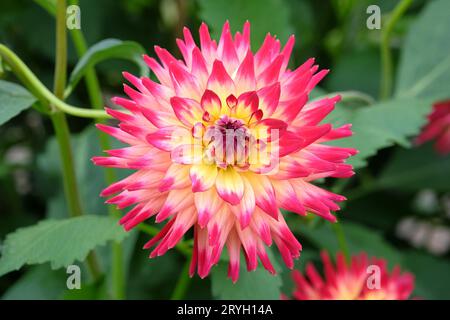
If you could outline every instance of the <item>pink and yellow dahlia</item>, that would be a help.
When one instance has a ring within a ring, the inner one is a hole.
[[[433,104],[433,110],[428,117],[428,124],[424,128],[421,133],[416,140],[417,144],[422,144],[428,141],[436,139],[436,141],[434,146],[437,152],[444,155],[450,153],[450,100]]]
[[[336,266],[334,266],[326,252],[321,253],[324,270],[324,278],[321,276],[312,263],[308,263],[305,270],[305,276],[297,270],[293,271],[293,276],[296,286],[293,296],[296,300],[404,300],[409,298],[414,288],[414,276],[409,273],[401,273],[400,268],[396,265],[391,273],[388,272],[386,260],[374,258],[369,259],[365,253],[353,256],[350,264],[347,264],[342,253],[337,253]]]
[[[125,113],[108,108],[107,112],[121,123],[116,127],[98,124],[98,128],[130,146],[125,148],[107,151],[109,157],[94,157],[95,164],[109,167],[135,169],[135,173],[105,189],[102,196],[120,193],[107,201],[121,208],[135,206],[119,221],[127,231],[154,215],[157,224],[166,221],[159,234],[146,244],[145,248],[155,247],[149,257],[160,256],[176,245],[189,229],[193,229],[194,243],[190,275],[196,272],[202,278],[208,275],[212,266],[217,264],[226,245],[229,256],[229,275],[235,282],[239,275],[241,246],[245,256],[248,270],[254,270],[260,261],[269,272],[276,273],[266,253],[266,247],[275,243],[288,267],[293,267],[293,259],[300,256],[301,246],[288,227],[279,207],[305,216],[309,211],[333,222],[337,220],[331,212],[340,209],[336,202],[346,200],[343,196],[332,193],[312,184],[314,180],[327,177],[346,178],[353,175],[352,166],[343,162],[357,150],[328,145],[326,142],[351,135],[350,125],[334,128],[329,123],[321,124],[322,120],[332,111],[340,96],[308,102],[308,94],[326,74],[327,70],[319,71],[312,58],[294,70],[287,69],[294,42],[293,35],[281,50],[279,41],[268,33],[261,48],[254,54],[250,48],[250,23],[245,23],[242,33],[238,32],[233,36],[227,21],[224,26],[219,43],[211,39],[206,24],[200,26],[200,48],[196,45],[189,30],[184,28],[184,40],[176,40],[183,59],[177,59],[166,50],[156,46],[155,50],[160,62],[148,56],[143,58],[157,78],[158,82],[124,73],[124,77],[136,88],[124,84],[124,90],[130,99],[116,97],[112,101],[129,111]]]

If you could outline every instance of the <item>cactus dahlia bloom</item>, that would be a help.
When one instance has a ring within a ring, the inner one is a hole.
[[[400,269],[397,265],[389,274],[385,260],[374,258],[369,259],[365,253],[353,256],[350,265],[347,264],[342,253],[337,254],[336,268],[325,251],[321,253],[324,269],[324,278],[321,277],[311,262],[306,266],[305,277],[297,269],[293,273],[293,277],[296,284],[296,288],[293,294],[294,298],[298,300],[404,300],[409,298],[414,288],[414,276],[409,273],[401,273]]]
[[[326,74],[327,70],[319,71],[312,58],[293,71],[287,68],[294,42],[292,36],[281,50],[279,40],[268,34],[260,49],[253,53],[250,48],[250,26],[247,21],[242,33],[238,32],[233,36],[226,22],[219,43],[211,39],[206,24],[200,26],[200,47],[195,43],[189,30],[184,28],[184,40],[177,41],[183,60],[176,59],[165,49],[154,47],[160,62],[148,56],[143,57],[159,82],[124,73],[125,77],[135,88],[125,85],[124,90],[130,99],[114,98],[113,102],[129,111],[125,113],[107,108],[110,115],[120,121],[118,128],[98,124],[98,128],[130,146],[125,148],[107,151],[109,157],[94,157],[94,164],[110,167],[134,169],[135,173],[105,189],[102,196],[120,193],[106,202],[122,208],[134,206],[120,221],[126,231],[154,215],[157,223],[166,222],[159,234],[146,244],[145,248],[155,247],[149,257],[160,256],[176,245],[189,229],[193,229],[194,244],[190,274],[198,273],[202,278],[208,275],[212,266],[217,264],[225,246],[229,255],[229,275],[235,282],[239,275],[241,247],[249,270],[255,270],[259,260],[270,273],[275,273],[265,249],[275,243],[288,267],[293,267],[293,259],[300,256],[301,246],[288,227],[279,207],[302,215],[311,212],[331,221],[337,221],[331,212],[340,209],[336,203],[346,199],[311,184],[314,180],[326,177],[345,178],[353,175],[352,166],[343,162],[357,150],[328,145],[326,142],[351,135],[350,125],[334,128],[329,124],[320,123],[333,109],[340,96],[308,102],[308,94]]]
[[[429,122],[428,123],[417,138],[416,141],[417,144],[423,144],[423,143],[431,140],[436,139],[435,146],[436,151],[444,155],[450,153],[450,100],[434,104],[432,113],[428,117]]]

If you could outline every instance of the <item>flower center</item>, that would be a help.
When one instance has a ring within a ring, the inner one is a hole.
[[[215,126],[221,130],[228,130],[228,129],[236,131],[237,130],[240,128],[243,128],[243,124],[241,120],[231,118],[226,115],[224,115],[216,122]]]
[[[248,129],[241,120],[232,118],[227,115],[222,115],[215,123],[207,128],[203,140],[206,146],[205,151],[206,158],[211,162],[216,164],[220,167],[225,168],[230,165],[240,167],[243,169],[248,167],[248,151],[253,139]]]

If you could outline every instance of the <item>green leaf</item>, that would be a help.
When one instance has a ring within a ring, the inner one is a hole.
[[[130,41],[124,41],[116,39],[105,39],[91,46],[78,62],[72,72],[69,79],[65,94],[66,98],[70,94],[80,80],[90,68],[103,61],[110,59],[125,59],[134,62],[139,68],[141,75],[146,76],[148,75],[148,68],[141,56],[145,53],[145,51],[142,46],[136,42]]]
[[[380,63],[379,54],[376,49],[366,49],[362,50],[356,50],[340,57],[331,71],[329,75],[325,78],[328,91],[332,92],[350,90],[355,90],[364,92],[372,96],[377,96],[379,91],[379,85]]]
[[[227,277],[227,270],[228,266],[226,262],[222,260],[219,265],[213,268],[211,273],[212,289],[213,296],[219,299],[242,300],[276,300],[280,299],[282,280],[280,274],[272,275],[260,265],[258,267],[255,271],[248,272],[242,262],[242,256],[241,258],[241,265],[239,279],[234,285],[230,278]],[[276,261],[269,252],[269,256],[274,267],[277,271],[281,269]]]
[[[80,133],[72,136],[72,145],[74,149],[74,163],[76,170],[77,181],[84,210],[90,213],[95,212],[96,214],[106,216],[108,213],[108,207],[99,195],[101,191],[106,187],[105,176],[105,168],[95,166],[90,160],[93,156],[102,154],[102,150],[99,144],[98,136],[103,133],[99,132],[94,126],[90,126]],[[44,197],[48,199],[47,212],[47,218],[56,219],[66,218],[67,214],[67,206],[62,186],[62,181],[58,149],[57,140],[53,138],[48,141],[44,152],[37,159],[38,168],[35,179],[41,181],[40,186],[40,191]],[[122,243],[124,250],[124,271],[128,273],[131,257],[137,238],[137,230],[130,232],[126,239]],[[110,270],[111,252],[110,246],[100,247],[96,248],[96,252],[107,276],[106,281],[109,285],[111,274]],[[127,170],[117,170],[117,179],[121,179],[131,172]],[[112,148],[119,148],[123,145],[116,140],[112,140]]]
[[[61,295],[64,300],[101,300],[107,298],[105,277],[101,277],[93,283],[83,283],[80,289],[66,289]]]
[[[8,289],[1,298],[3,300],[51,300],[58,299],[66,288],[66,284],[67,274],[62,270],[51,270],[48,265],[41,265],[32,268],[26,272],[23,276],[12,285]]]
[[[415,278],[415,289],[414,293],[418,298],[427,299],[450,299],[450,293],[449,289],[450,283],[450,263],[447,259],[434,257],[427,254],[416,251],[409,251],[404,253],[403,254],[403,269],[407,270],[414,274]]]
[[[423,189],[430,188],[439,191],[448,191],[450,187],[449,179],[449,175],[444,173],[450,173],[450,157],[443,156],[436,153],[431,144],[409,150],[397,150],[388,164],[381,174],[377,182],[378,186],[384,188],[395,188],[401,190],[415,191]]]
[[[53,15],[57,14],[56,13],[56,0],[34,0],[35,2],[43,8],[49,13]]]
[[[330,122],[337,126],[347,123],[352,124],[353,136],[348,138],[333,141],[329,144],[355,148],[360,152],[357,155],[350,158],[348,163],[353,164],[356,169],[366,165],[366,159],[371,156],[376,154],[378,150],[396,144],[406,147],[410,147],[409,137],[417,134],[426,120],[425,116],[429,111],[432,105],[427,101],[422,101],[415,99],[396,99],[385,102],[378,103],[367,107],[352,107],[339,104],[326,120],[326,122]]]
[[[1,80],[0,81],[0,125],[6,122],[17,115],[22,111],[30,107],[37,99],[29,93],[26,89],[17,84]]]
[[[401,258],[398,251],[383,239],[382,235],[376,231],[359,224],[348,222],[339,222],[342,226],[349,249],[350,253],[355,254],[365,252],[371,256],[381,257],[387,260],[390,266],[401,262]],[[336,238],[335,234],[331,227],[331,223],[325,223],[319,227],[313,228],[309,228],[302,225],[297,226],[300,236],[300,238],[305,237],[321,250],[326,249],[331,255],[340,250]]]
[[[106,275],[104,280],[102,286],[97,286],[97,298],[102,299],[108,299],[112,297],[112,280],[113,276],[112,269],[112,246],[115,244],[111,241],[108,246],[97,247],[95,251],[99,259],[99,263],[103,266],[103,270]],[[137,276],[133,273],[130,273],[131,263],[135,249],[144,257],[148,259],[146,252],[142,250],[141,246],[136,246],[138,235],[138,230],[134,230],[127,232],[126,238],[121,242],[122,250],[122,266],[127,284],[131,278]]]
[[[282,284],[281,277],[278,275],[273,276],[264,269],[260,268],[252,272],[248,272],[243,268],[241,268],[239,281],[234,284],[232,282],[227,276],[227,266],[223,263],[212,270],[212,287],[213,295],[219,299],[224,300],[279,300],[281,293],[280,289]]]
[[[175,254],[168,253],[155,259],[149,259],[147,254],[139,248],[138,254],[136,254],[132,264],[130,266],[130,272],[131,276],[128,282],[128,292],[127,297],[130,299],[167,299],[171,294],[176,284],[177,279],[177,275],[180,271],[183,261]]]
[[[387,233],[395,232],[395,228],[401,219],[409,215],[414,214],[411,207],[409,196],[387,191],[381,192],[373,192],[361,197],[354,198],[351,194],[351,190],[347,196],[352,201],[345,208],[345,212],[343,212],[341,216],[354,222],[357,222],[366,226],[382,230]]]
[[[116,221],[108,217],[92,216],[83,216],[79,217],[60,220],[45,220],[33,226],[19,229],[13,233],[9,234],[3,244],[2,255],[0,259],[0,276],[14,270],[17,270],[26,264],[38,264],[50,262],[53,269],[60,268],[71,264],[77,260],[82,262],[89,252],[97,246],[106,244],[106,242],[112,240],[121,242],[127,234],[118,226]]]
[[[287,4],[282,0],[267,0],[263,3],[259,0],[248,0],[244,1],[240,0],[199,0],[200,8],[200,18],[207,23],[211,30],[213,38],[219,39],[224,22],[229,19],[231,29],[235,32],[241,31],[244,23],[248,20],[251,24],[251,29],[252,43],[254,48],[262,44],[264,38],[268,32],[276,36],[282,41],[286,41],[289,36],[292,32],[292,28],[289,22],[289,12]]]
[[[92,125],[80,133],[72,136],[72,142],[77,181],[84,211],[90,213],[95,213],[99,215],[106,215],[108,210],[102,199],[99,195],[102,190],[107,186],[105,180],[105,168],[95,166],[90,159],[94,156],[102,155],[102,150],[100,146],[98,137],[101,132]],[[43,196],[50,200],[47,209],[47,217],[52,218],[62,218],[66,217],[67,208],[62,187],[62,183],[61,168],[59,159],[58,144],[54,137],[48,141],[44,152],[38,156],[37,163],[38,169],[35,173],[35,179],[40,181],[40,191]],[[116,170],[117,178],[122,179],[131,172],[124,169],[122,170]],[[113,149],[119,148],[124,145],[114,139],[111,141]]]
[[[320,263],[320,256],[318,251],[313,248],[304,248],[301,253],[300,258],[295,261],[295,269],[305,273],[306,266],[310,263],[314,263],[316,262]],[[281,273],[282,283],[281,292],[289,297],[295,290],[296,284],[293,280],[293,275],[291,271]]]
[[[438,100],[450,97],[450,43],[448,35],[450,28],[450,19],[448,19],[448,12],[450,12],[450,1],[446,0],[437,0],[433,1],[429,1],[426,7],[410,29],[405,43],[403,47],[399,70],[396,93],[397,96],[407,96],[424,97]]]

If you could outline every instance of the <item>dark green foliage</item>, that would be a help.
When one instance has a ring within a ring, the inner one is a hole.
[[[232,31],[239,31],[246,20],[251,22],[253,51],[257,49],[268,32],[277,35],[283,44],[292,33],[296,35],[296,43],[290,64],[291,69],[298,66],[307,58],[316,56],[316,62],[331,72],[311,95],[313,99],[336,92],[356,90],[373,98],[374,103],[355,101],[340,103],[326,120],[337,126],[348,123],[353,124],[354,136],[333,143],[360,150],[349,162],[355,166],[356,175],[344,185],[336,184],[336,179],[321,181],[326,188],[345,195],[348,199],[336,215],[341,223],[350,253],[364,252],[387,260],[391,269],[396,264],[415,274],[416,286],[414,296],[425,299],[450,299],[449,251],[439,256],[417,248],[397,235],[398,224],[406,217],[414,217],[431,225],[449,229],[450,215],[447,201],[450,195],[450,157],[437,155],[430,144],[418,147],[414,143],[434,102],[450,98],[450,0],[416,1],[396,24],[389,44],[394,58],[394,96],[384,101],[378,100],[382,64],[379,47],[382,30],[368,30],[366,24],[368,4],[380,5],[383,16],[382,28],[395,5],[395,1],[231,0],[150,0],[94,1],[80,0],[82,29],[90,49],[84,57],[78,58],[73,43],[69,40],[68,103],[86,106],[90,104],[85,85],[86,70],[93,68],[97,71],[105,104],[109,105],[109,96],[123,95],[121,70],[138,75],[149,75],[141,56],[144,52],[154,57],[153,45],[161,45],[180,58],[175,42],[183,25],[190,27],[196,40],[201,21],[208,23],[214,38],[218,40],[224,21],[229,20]],[[151,260],[141,246],[152,236],[136,230],[127,234],[117,224],[117,219],[108,216],[108,208],[98,195],[105,186],[105,169],[94,166],[89,159],[102,153],[98,132],[89,120],[69,117],[77,183],[86,217],[69,218],[62,183],[62,175],[57,142],[47,116],[29,108],[40,109],[37,100],[0,59],[0,286],[0,297],[6,299],[110,299],[114,275],[111,249],[115,241],[123,244],[122,266],[125,274],[126,297],[132,299],[168,299],[172,294],[187,257],[174,249],[160,257]],[[48,88],[52,87],[54,60],[54,24],[55,0],[20,1],[2,0],[0,6],[0,41],[19,55]],[[193,278],[187,290],[185,299],[278,299],[282,293],[289,296],[293,289],[290,270],[285,267],[275,248],[269,252],[278,275],[272,276],[260,266],[253,272],[247,273],[243,256],[239,281],[235,285],[227,276],[227,258],[225,254],[207,279]],[[310,214],[306,219],[285,211],[289,225],[305,249],[294,267],[303,271],[307,263],[320,264],[319,252],[327,249],[332,257],[341,249],[330,224]],[[81,265],[83,274],[88,274],[84,261],[89,251],[96,253],[104,274],[95,281],[87,275],[82,280],[83,290],[67,290],[65,267],[71,264]],[[439,202],[425,214],[417,208],[417,195],[424,190],[431,191]],[[26,161],[17,161],[17,149],[27,154]],[[116,172],[120,179],[130,173],[122,170]]]

